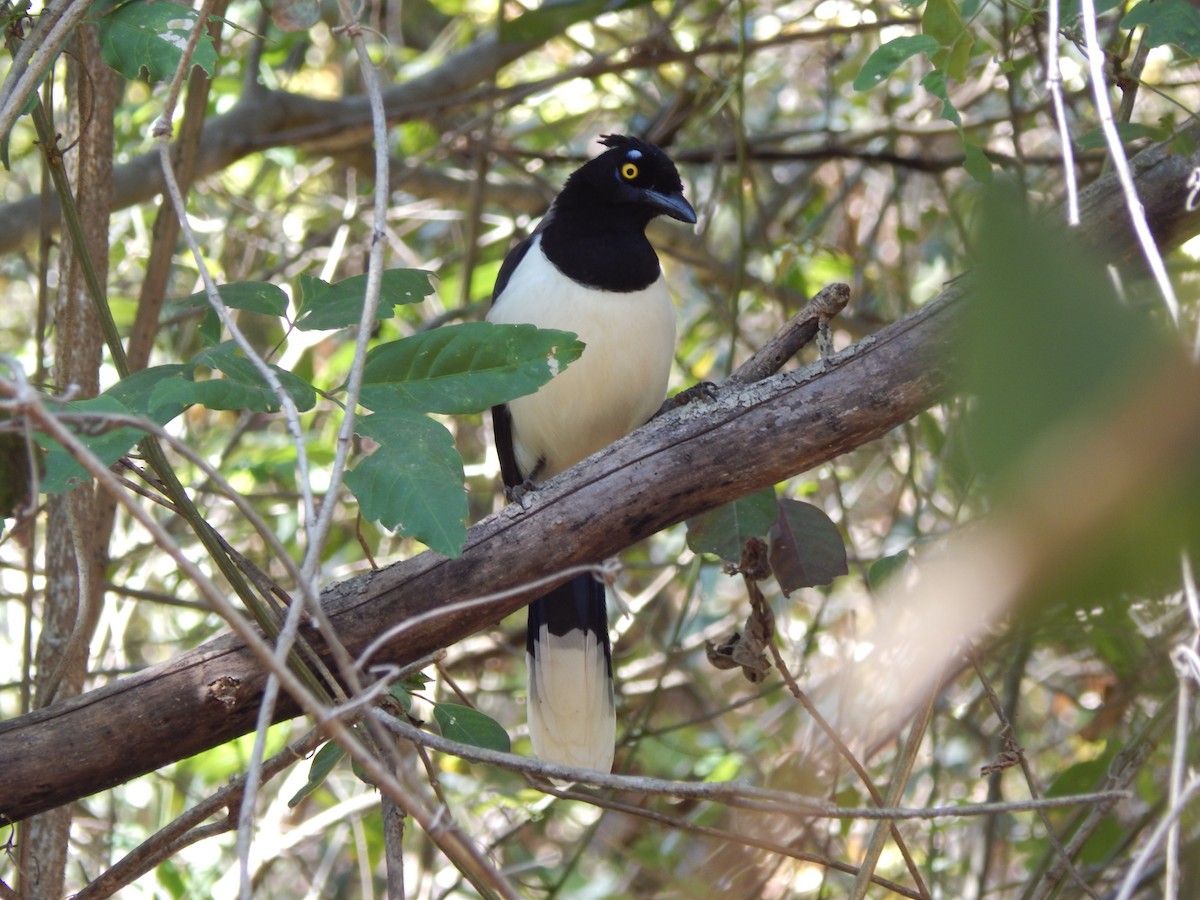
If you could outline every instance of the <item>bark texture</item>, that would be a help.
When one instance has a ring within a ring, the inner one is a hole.
[[[78,29],[68,55],[66,95],[69,99],[68,123],[60,147],[72,147],[63,158],[85,232],[83,246],[64,236],[61,286],[55,308],[54,379],[59,392],[73,389],[79,398],[97,395],[103,342],[96,307],[88,291],[84,266],[92,264],[101,283],[107,281],[108,239],[116,77],[102,60],[94,27]],[[94,485],[85,485],[68,494],[49,497],[45,549],[45,583],[40,636],[35,656],[34,705],[39,707],[78,695],[87,673],[88,651],[102,599],[109,540],[115,507],[111,497],[97,496]],[[41,814],[23,825],[20,843],[21,894],[29,899],[56,898],[62,895],[71,824],[71,807],[63,806]]]

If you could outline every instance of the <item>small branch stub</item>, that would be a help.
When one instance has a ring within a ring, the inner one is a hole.
[[[207,684],[207,698],[220,704],[226,709],[232,711],[239,703],[239,690],[241,686],[241,680],[233,676],[222,676]]]
[[[828,323],[846,307],[850,299],[849,285],[834,282],[822,289],[749,359],[732,374],[725,384],[751,384],[774,374],[803,347],[816,338],[821,340],[823,357],[828,355],[825,338],[828,334]]]

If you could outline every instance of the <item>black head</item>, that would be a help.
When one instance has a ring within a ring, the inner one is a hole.
[[[697,222],[695,211],[683,196],[683,185],[675,165],[661,149],[637,138],[623,135],[603,135],[599,142],[610,148],[585,164],[569,177],[556,205],[560,207],[579,204],[594,211],[606,206],[644,226],[655,216],[663,214],[690,224]]]
[[[661,149],[633,137],[606,134],[601,140],[609,149],[580,167],[569,178],[537,230],[545,256],[561,272],[578,283],[607,291],[626,292],[644,289],[661,276],[657,255],[644,233],[646,224],[661,213],[688,223],[696,223],[696,214],[682,193],[683,186],[675,166]]]

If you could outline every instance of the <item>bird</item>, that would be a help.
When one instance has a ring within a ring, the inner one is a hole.
[[[647,422],[664,401],[675,345],[675,313],[656,252],[644,233],[648,223],[661,214],[694,226],[698,220],[675,165],[661,148],[631,135],[609,134],[599,138],[605,150],[572,172],[535,230],[507,254],[498,273],[487,320],[498,324],[531,324],[575,333],[586,345],[581,356],[535,392],[492,408],[493,426],[503,481],[511,498],[558,474]],[[616,727],[611,651],[603,583],[585,572],[533,601],[528,608],[526,651],[528,727],[535,755],[544,761],[607,772],[613,768]]]

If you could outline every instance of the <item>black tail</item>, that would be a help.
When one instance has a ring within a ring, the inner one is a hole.
[[[527,651],[528,685],[527,714],[535,754],[545,761],[609,772],[612,768],[615,736],[615,713],[610,642],[608,632],[604,585],[589,574],[579,575],[532,603],[528,609]]]

